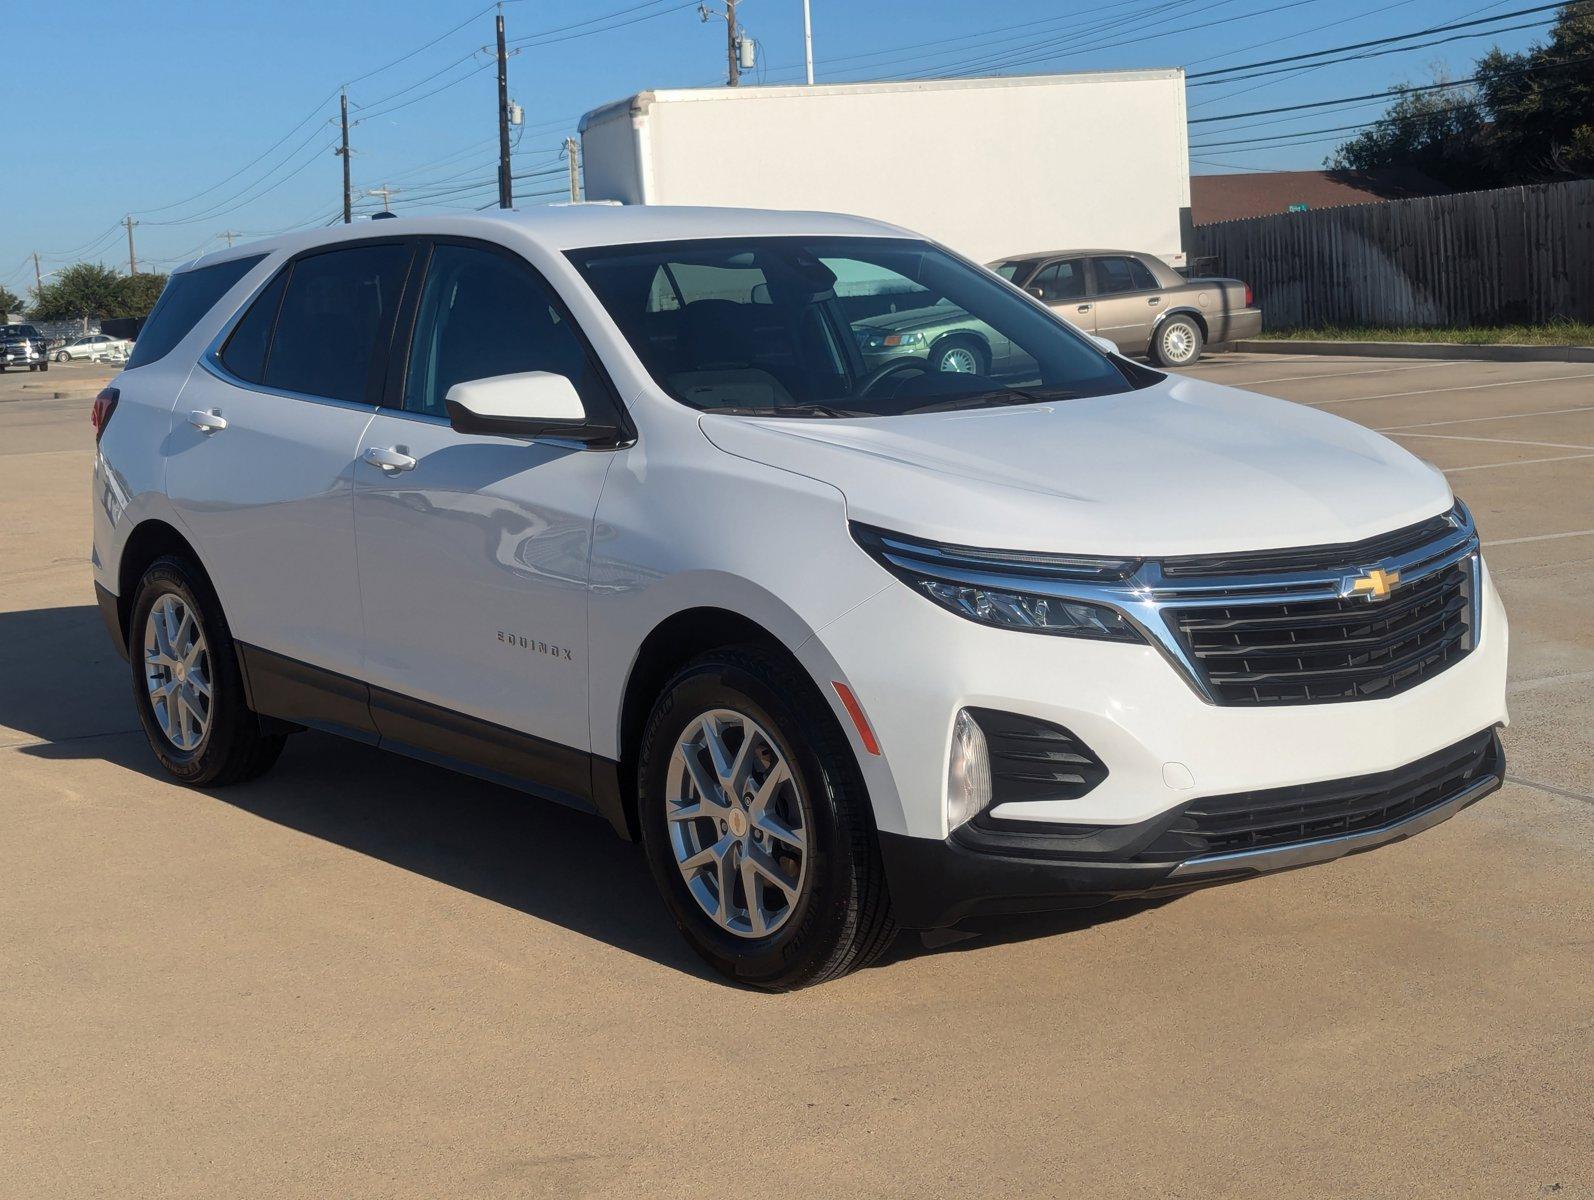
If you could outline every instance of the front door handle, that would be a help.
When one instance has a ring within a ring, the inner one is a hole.
[[[1147,300],[1148,305],[1155,306],[1159,305],[1162,301],[1162,297],[1152,297]]]
[[[1082,313],[1091,311],[1092,305],[1090,304],[1082,304],[1077,306],[1076,312],[1077,311]]]
[[[395,474],[413,469],[417,463],[416,459],[398,449],[378,447],[368,447],[363,453],[363,459],[366,463],[378,467],[388,474]]]
[[[216,410],[208,411],[195,410],[190,413],[187,419],[190,424],[203,433],[209,435],[218,432],[227,428],[228,423]]]

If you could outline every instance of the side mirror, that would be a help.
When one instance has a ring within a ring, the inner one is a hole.
[[[613,441],[619,432],[615,426],[590,422],[579,394],[569,377],[544,371],[532,371],[485,378],[454,384],[445,395],[445,404],[453,430],[461,433],[531,438],[562,438],[588,443]]]
[[[1024,289],[1034,298],[1044,301],[1045,297],[1044,289],[1038,286],[1029,286]]]
[[[1103,351],[1110,354],[1120,354],[1118,346],[1111,339],[1096,335],[1089,335],[1092,341]]]

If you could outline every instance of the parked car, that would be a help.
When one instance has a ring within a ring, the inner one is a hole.
[[[1253,337],[1260,332],[1262,317],[1248,285],[1236,279],[1185,278],[1154,255],[1130,251],[1076,250],[1021,255],[990,263],[991,268],[1017,286],[1022,287],[1079,328],[1112,341],[1124,354],[1145,354],[1160,366],[1186,366],[1198,360],[1205,346]]]
[[[1508,627],[1470,516],[1441,473],[1375,432],[1326,412],[1147,368],[1106,350],[1039,303],[933,243],[862,218],[713,208],[574,206],[322,229],[218,253],[172,275],[126,367],[94,402],[93,577],[106,628],[130,659],[134,701],[155,756],[174,779],[201,788],[233,783],[266,771],[296,729],[324,729],[595,812],[641,844],[666,904],[689,943],[726,978],[768,990],[811,984],[870,962],[901,927],[934,930],[979,912],[1011,913],[1178,892],[1364,850],[1431,827],[1500,785]],[[863,353],[857,299],[923,291],[1001,335],[1013,348],[1002,376]]]
[[[55,361],[63,363],[75,359],[108,359],[129,353],[133,344],[129,341],[101,333],[80,337],[67,342],[54,350],[52,356]]]
[[[20,323],[0,325],[0,373],[11,367],[26,367],[30,370],[47,371],[49,367],[48,349],[51,343],[31,324]]]

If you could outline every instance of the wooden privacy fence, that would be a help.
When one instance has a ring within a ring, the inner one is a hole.
[[[1594,181],[1579,181],[1351,206],[1218,223],[1195,228],[1196,251],[1204,268],[1251,283],[1268,329],[1338,325],[1433,326],[1540,323],[1555,319],[1594,320]]]

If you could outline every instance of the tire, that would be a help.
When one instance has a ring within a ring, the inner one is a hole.
[[[1157,365],[1167,367],[1179,367],[1191,365],[1200,358],[1204,345],[1204,337],[1199,327],[1192,318],[1180,314],[1166,319],[1156,330],[1152,342],[1150,355]]]
[[[812,682],[793,665],[761,646],[737,646],[711,651],[690,662],[663,689],[644,730],[638,768],[639,820],[645,852],[659,890],[685,939],[708,964],[730,981],[766,991],[786,991],[838,977],[875,960],[896,934],[866,790],[846,737]],[[673,821],[669,814],[691,808],[730,813],[717,800],[725,794],[705,741],[699,752],[695,738],[711,714],[731,758],[752,739],[744,797],[758,790],[771,797],[762,812],[756,799],[726,822],[714,816]],[[698,867],[690,884],[680,862],[711,840],[727,848],[722,858],[732,862],[730,904],[720,904],[718,860]],[[685,763],[688,752],[697,759],[697,776],[715,791],[715,804],[704,803],[700,789],[682,784],[694,775]],[[748,860],[780,868],[785,887],[770,882],[774,876],[739,866]],[[749,869],[762,897],[756,923],[745,880]],[[777,776],[780,764],[789,768],[789,781],[769,790],[758,786]],[[710,902],[728,916],[724,921],[709,913]],[[776,900],[767,916],[763,901]],[[786,838],[763,832],[783,829]]]
[[[48,359],[40,364],[39,369],[42,372],[48,372],[50,365]]]
[[[262,775],[276,761],[286,739],[284,734],[263,732],[259,717],[247,707],[235,646],[221,608],[208,582],[193,564],[180,557],[162,557],[149,567],[134,591],[128,634],[130,673],[135,705],[151,746],[164,769],[179,782],[192,787],[220,787]],[[204,640],[200,653],[179,672],[171,658],[159,669],[168,684],[175,673],[182,683],[177,692],[192,699],[198,695],[197,681],[208,677],[210,699],[195,706],[165,700],[159,713],[146,663],[146,644],[153,639],[158,650],[175,649],[169,636],[164,647],[151,625],[151,614],[159,604],[167,616],[190,614]],[[196,716],[190,723],[180,716],[184,707]],[[163,723],[171,725],[178,736],[168,732]]]
[[[64,363],[70,360],[70,356],[66,351],[62,350],[55,355],[55,361],[59,363]]]
[[[953,335],[939,342],[932,349],[929,360],[929,370],[939,372],[964,373],[985,375],[989,368],[989,355],[981,344],[973,337]]]

